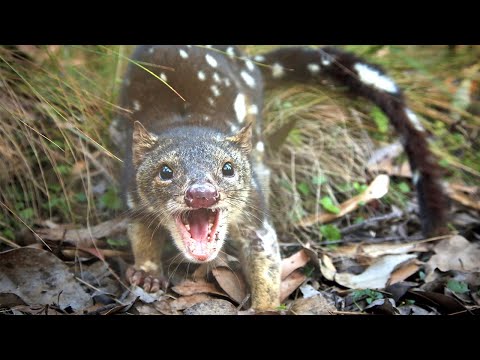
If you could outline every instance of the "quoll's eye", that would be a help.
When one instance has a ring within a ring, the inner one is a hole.
[[[234,175],[234,171],[233,166],[231,163],[232,162],[227,162],[223,165],[222,170],[222,172],[224,176],[231,177]]]
[[[173,171],[169,166],[165,165],[163,165],[160,172],[160,178],[163,180],[169,180],[173,178]]]

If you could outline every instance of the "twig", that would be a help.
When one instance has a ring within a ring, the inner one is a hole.
[[[341,234],[344,235],[354,232],[358,230],[362,230],[370,227],[376,225],[380,222],[386,222],[392,220],[401,218],[403,216],[403,212],[399,211],[394,211],[390,213],[367,219],[360,223],[351,225],[340,229]]]

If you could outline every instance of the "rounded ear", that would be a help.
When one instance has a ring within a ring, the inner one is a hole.
[[[142,162],[144,157],[146,153],[153,149],[156,144],[159,138],[153,134],[149,133],[145,128],[139,121],[134,121],[133,140],[133,161],[136,167]]]
[[[240,147],[243,150],[248,153],[252,150],[252,122],[250,121],[246,126],[241,129],[238,133],[232,136],[226,138],[226,140],[234,143]]]

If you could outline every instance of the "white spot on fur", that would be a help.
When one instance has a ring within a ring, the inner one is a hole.
[[[214,72],[216,73],[213,73],[213,78],[214,82],[219,83],[221,83],[221,80],[218,74],[219,73]]]
[[[211,67],[216,68],[218,64],[215,58],[209,54],[207,54],[206,53],[205,58],[207,62]]]
[[[133,209],[135,206],[133,199],[130,193],[127,193],[127,205],[129,209]]]
[[[243,123],[247,112],[245,101],[246,99],[244,94],[240,93],[239,93],[236,98],[234,102],[234,108],[237,118],[240,123]]]
[[[412,175],[412,181],[414,185],[417,185],[421,177],[421,175],[419,171],[417,170],[415,170]]]
[[[231,83],[229,78],[224,78],[224,82],[226,87],[230,87]]]
[[[234,58],[235,56],[235,52],[233,47],[228,47],[226,50],[227,55],[231,58]]]
[[[370,85],[384,91],[391,93],[397,93],[398,89],[396,85],[393,80],[386,76],[381,74],[379,71],[371,68],[368,65],[360,63],[354,64],[354,68],[357,72],[362,82],[368,85]]]
[[[179,51],[180,56],[184,59],[187,59],[189,56],[187,52],[185,50],[181,49]]]
[[[202,118],[206,121],[210,120],[210,117],[206,115]]]
[[[246,66],[249,71],[253,71],[255,68],[255,67],[252,61],[248,59],[246,59],[245,62]]]
[[[313,74],[317,74],[320,70],[320,66],[319,65],[314,63],[311,63],[307,65],[308,70]]]
[[[230,129],[232,133],[236,133],[239,129],[240,128],[236,125],[232,124],[230,128]]]
[[[198,75],[198,78],[202,81],[204,81],[206,78],[206,76],[204,72],[203,71],[199,71],[197,75]]]
[[[260,152],[264,152],[265,149],[264,144],[262,141],[258,141],[260,142],[257,142],[256,146],[256,150]]]
[[[273,227],[269,224],[267,220],[264,220],[262,228],[256,231],[256,235],[259,237],[262,242],[265,254],[273,254],[277,255],[278,252],[277,235]]]
[[[138,100],[134,100],[133,102],[133,106],[135,111],[139,111],[141,110],[141,106]]]
[[[160,77],[163,81],[167,82],[167,78],[165,74],[165,73],[162,72],[160,75]]]
[[[255,80],[251,75],[244,71],[242,71],[240,75],[242,75],[241,76],[245,82],[249,87],[254,88],[256,84]]]
[[[211,106],[214,106],[215,104],[215,102],[213,98],[209,97],[208,98],[207,100]]]
[[[212,85],[210,88],[213,93],[214,96],[216,97],[220,96],[221,92],[220,94],[220,91],[216,85]]]
[[[272,67],[272,76],[275,78],[281,78],[284,74],[284,68],[281,64],[277,63],[274,63]]]
[[[257,105],[253,104],[254,105],[250,105],[248,109],[248,114],[255,115],[259,114],[258,113],[258,109]]]
[[[147,272],[154,272],[158,270],[158,265],[149,260],[146,261],[139,267],[143,270]]]
[[[254,60],[258,62],[262,62],[266,60],[264,56],[260,55],[258,55],[254,57]]]
[[[148,50],[149,53],[152,54],[154,53],[154,47],[150,47]]]
[[[425,130],[420,121],[415,113],[408,108],[406,108],[405,112],[410,121],[417,131],[424,132]]]

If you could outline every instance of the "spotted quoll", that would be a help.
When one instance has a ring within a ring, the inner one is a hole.
[[[161,260],[162,245],[169,234],[182,254],[191,262],[202,263],[214,261],[227,240],[236,243],[241,251],[243,267],[250,287],[252,308],[256,310],[274,309],[280,304],[280,255],[277,236],[270,217],[268,205],[270,170],[264,163],[265,149],[261,121],[264,82],[273,83],[280,80],[319,81],[327,78],[349,88],[352,93],[369,99],[385,112],[400,135],[413,172],[413,179],[418,191],[423,233],[430,235],[444,231],[447,204],[439,179],[440,171],[434,158],[428,149],[425,131],[415,114],[407,107],[401,90],[380,68],[344,51],[330,47],[318,49],[299,47],[281,48],[250,59],[236,46],[140,46],[136,48],[124,79],[119,105],[131,112],[123,115],[119,123],[125,137],[124,171],[122,180],[128,206],[132,215],[128,230],[136,263],[126,272],[130,283],[142,286],[147,291],[156,291],[165,284]]]

